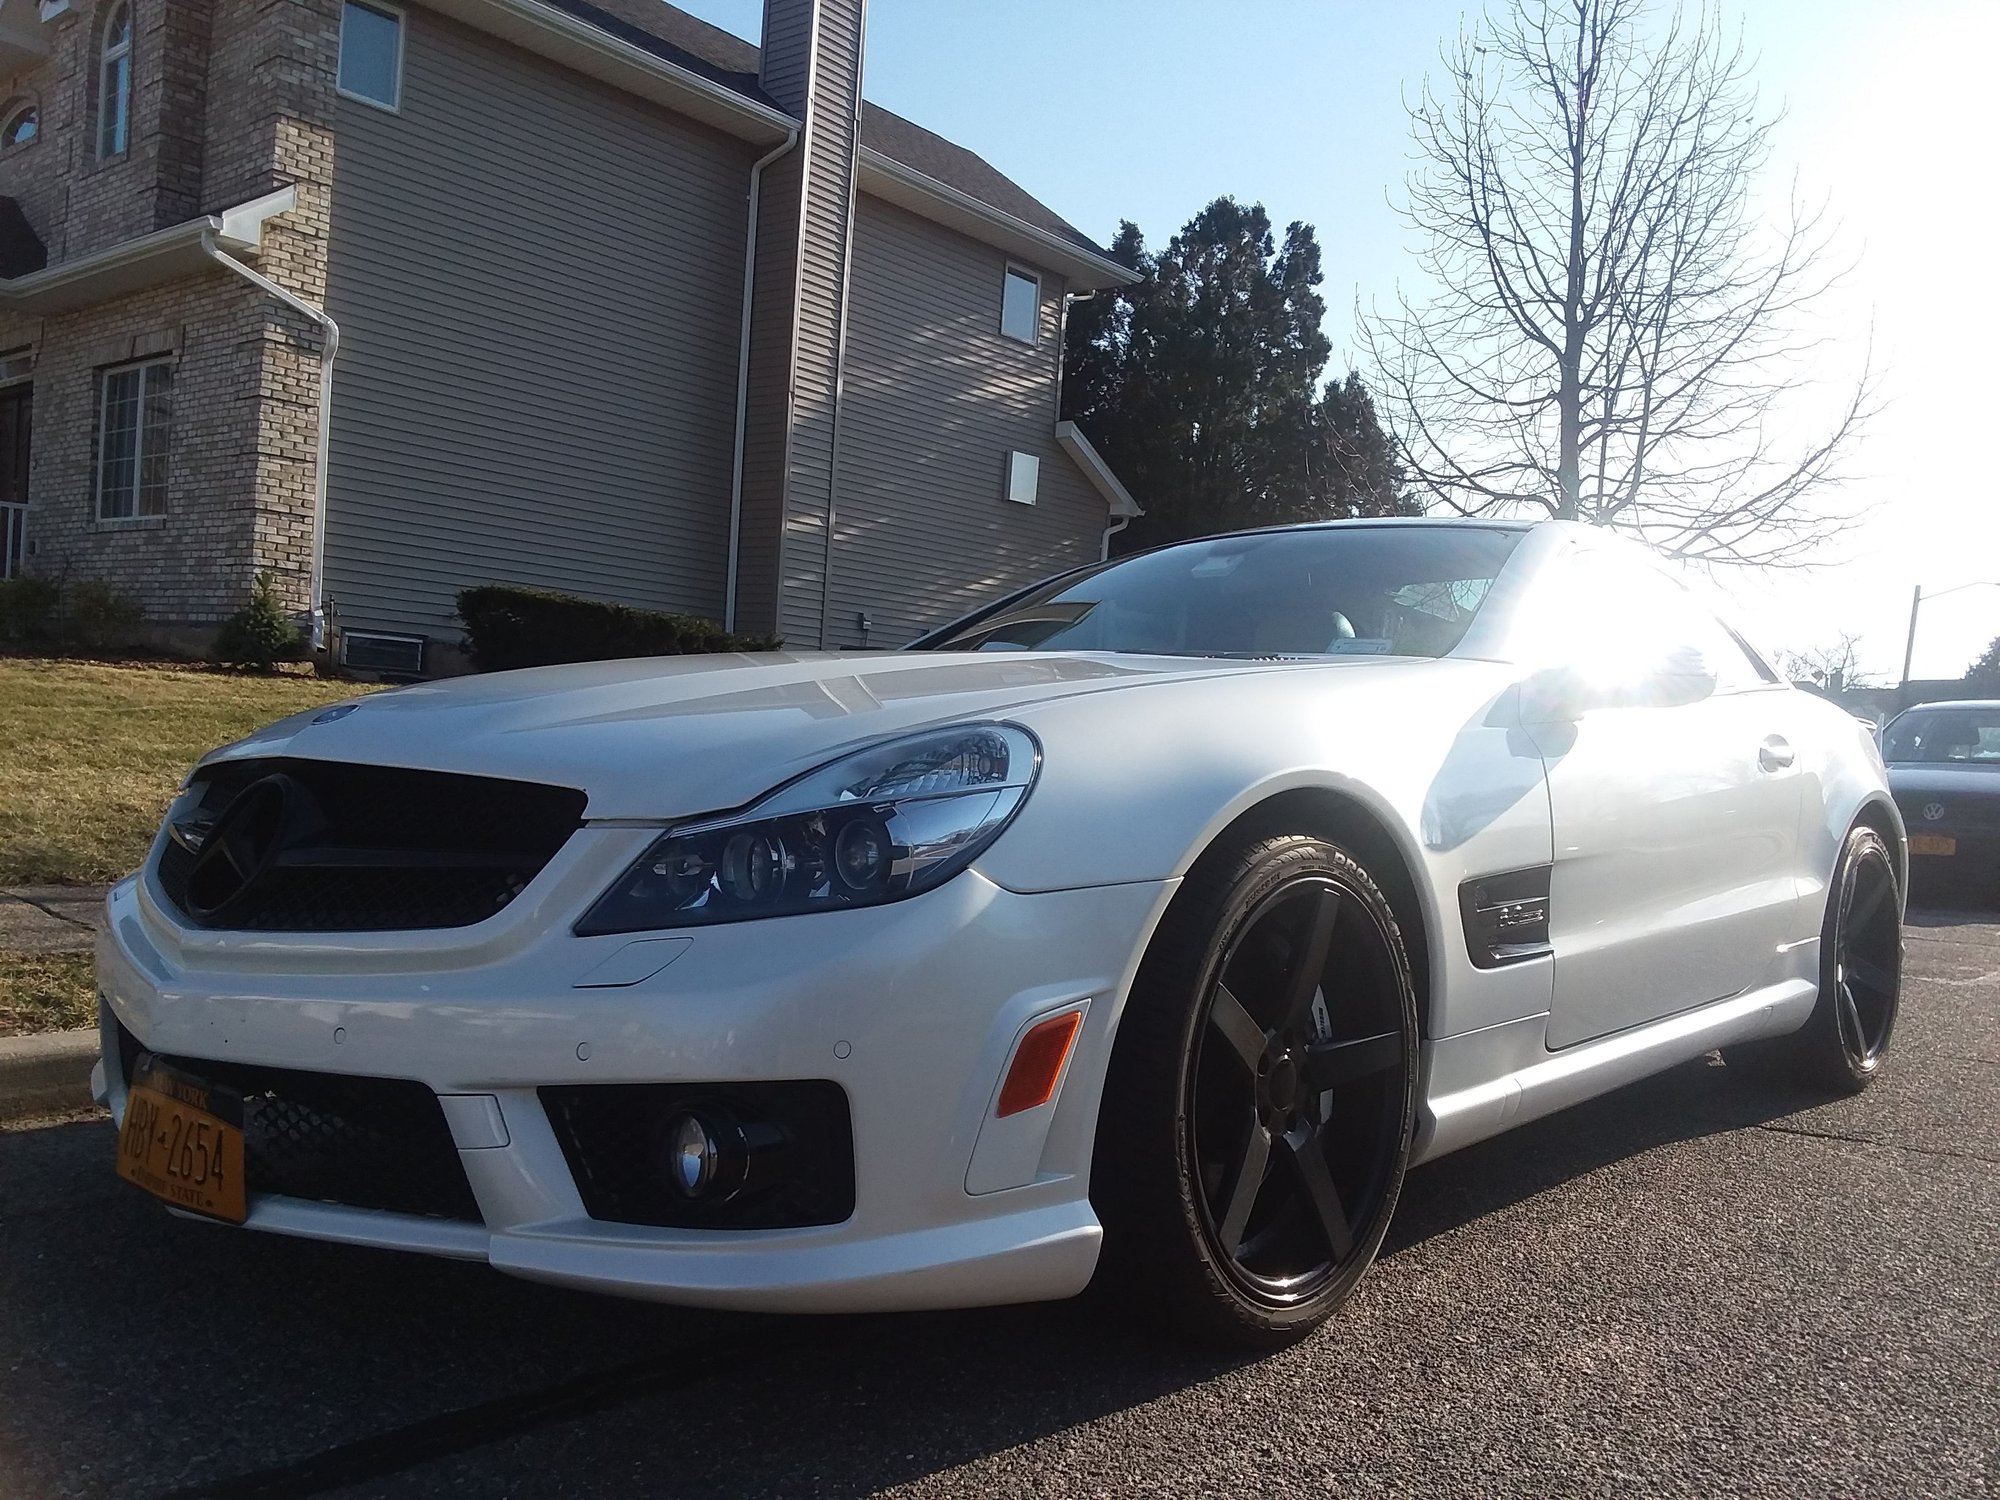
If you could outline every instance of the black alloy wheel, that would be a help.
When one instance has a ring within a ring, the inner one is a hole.
[[[1837,1094],[1857,1093],[1879,1074],[1899,1011],[1903,956],[1902,899],[1894,858],[1882,836],[1872,827],[1857,825],[1847,834],[1829,886],[1820,944],[1821,982],[1815,1009],[1796,1034],[1734,1046],[1725,1051],[1727,1061],[1756,1073],[1775,1074],[1818,1091]]]
[[[1289,1340],[1317,1325],[1345,1299],[1380,1249],[1404,1175],[1414,1126],[1418,1041],[1410,966],[1394,916],[1380,888],[1350,853],[1320,839],[1297,834],[1256,840],[1199,866],[1170,911],[1127,1004],[1107,1086],[1092,1193],[1107,1232],[1105,1271],[1166,1300],[1205,1333],[1260,1346]]]
[[[1900,899],[1894,865],[1885,843],[1873,829],[1857,828],[1849,837],[1829,900],[1826,941],[1831,952],[1823,962],[1822,1005],[1830,996],[1842,1070],[1835,1078],[1844,1086],[1859,1086],[1878,1071],[1898,1014],[1903,954]]]

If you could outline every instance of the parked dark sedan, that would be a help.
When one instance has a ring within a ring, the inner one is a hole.
[[[2000,895],[2000,700],[1929,703],[1912,708],[1888,723],[1880,738],[1892,790],[1908,829],[1912,884],[1932,883],[1937,890],[1968,898]]]

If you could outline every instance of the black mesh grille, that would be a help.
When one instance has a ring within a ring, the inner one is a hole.
[[[590,1217],[603,1221],[675,1227],[751,1229],[842,1223],[855,1209],[855,1185],[851,1119],[846,1095],[838,1084],[824,1080],[739,1084],[659,1084],[552,1086],[538,1090]],[[666,1137],[670,1123],[686,1111],[731,1125],[753,1144],[742,1186],[721,1201],[687,1200],[668,1185]]]
[[[418,1082],[276,1069],[159,1054],[161,1062],[197,1078],[241,1093],[244,1101],[246,1187],[250,1191],[421,1216],[480,1222],[480,1215],[436,1094]],[[120,1026],[120,1051],[128,1080],[142,1045]]]
[[[278,853],[239,898],[210,913],[188,898],[197,855],[172,835],[164,842],[156,871],[162,889],[179,910],[201,925],[246,930],[293,931],[403,930],[471,925],[495,914],[525,888],[581,822],[586,797],[578,790],[530,783],[407,769],[273,758],[221,763],[200,775],[197,805],[176,815],[190,842],[201,842],[245,789],[274,775],[290,778],[308,810]]]

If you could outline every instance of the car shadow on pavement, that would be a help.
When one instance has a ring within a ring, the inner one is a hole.
[[[1247,1358],[1190,1347],[1083,1298],[1073,1303],[958,1313],[806,1320],[733,1316],[654,1307],[525,1284],[473,1266],[217,1230],[172,1220],[110,1177],[111,1126],[99,1120],[0,1137],[0,1492],[14,1494],[261,1495],[543,1492],[536,1476],[560,1476],[563,1494],[856,1493],[920,1479],[1223,1377]],[[1413,1171],[1385,1252],[1391,1256],[1619,1159],[1697,1135],[1760,1124],[1810,1102],[1755,1085],[1704,1059]]]
[[[1730,1067],[1713,1053],[1520,1127],[1411,1172],[1383,1253],[1388,1256],[1612,1164],[1673,1144],[1720,1132],[1764,1126],[1826,1102],[1823,1095]]]

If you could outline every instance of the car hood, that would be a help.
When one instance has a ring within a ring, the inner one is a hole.
[[[1967,795],[2000,798],[2000,767],[1971,765],[1892,763],[1887,768],[1892,793],[1914,797],[1924,796]]]
[[[1045,701],[1235,673],[1288,670],[1397,670],[1425,665],[1412,659],[1356,657],[1290,662],[1054,653],[788,653],[675,657],[596,662],[440,680],[302,713],[215,753],[206,760],[284,756],[431,769],[571,786],[588,793],[587,817],[657,819],[738,807],[854,745],[939,724],[1005,715]]]

